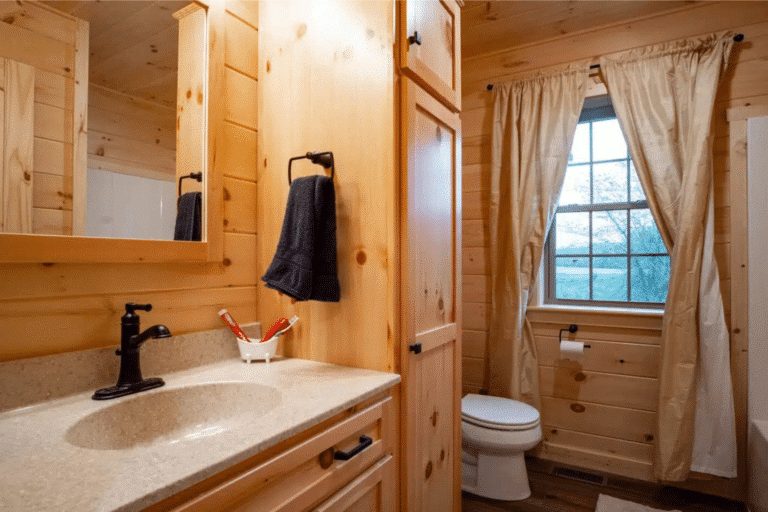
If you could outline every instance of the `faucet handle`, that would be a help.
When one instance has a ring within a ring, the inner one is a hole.
[[[148,312],[152,310],[152,304],[145,304],[143,305],[130,302],[125,304],[125,309],[127,314],[133,314],[137,310],[147,311]]]

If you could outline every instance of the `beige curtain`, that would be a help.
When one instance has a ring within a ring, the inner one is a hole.
[[[732,33],[700,39],[667,44],[622,53],[601,59],[601,68],[618,118],[654,218],[671,256],[671,273],[663,323],[657,446],[654,468],[657,479],[680,482],[688,476],[693,456],[694,430],[701,448],[714,454],[724,446],[732,446],[735,462],[735,432],[733,428],[733,408],[727,352],[728,335],[725,326],[720,290],[711,273],[716,267],[711,240],[713,191],[712,174],[712,123],[715,95],[732,46]],[[696,418],[705,410],[697,405],[697,388],[707,384],[720,388],[711,398],[719,401],[710,412],[721,407],[724,411],[720,418]],[[713,362],[711,353],[700,353],[701,348],[714,345],[720,348],[719,358]],[[727,374],[727,382],[713,380],[712,372]],[[702,431],[711,420],[720,422],[709,432]],[[718,474],[719,468],[694,468]],[[727,462],[722,461],[723,476],[728,476]],[[700,356],[706,359],[705,369]]]
[[[538,362],[531,327],[525,316],[529,298],[542,258],[542,249],[556,208],[575,131],[586,94],[589,65],[585,63],[571,66],[553,73],[495,86],[492,149],[490,223],[491,301],[488,385],[490,394],[521,400],[539,408]]]

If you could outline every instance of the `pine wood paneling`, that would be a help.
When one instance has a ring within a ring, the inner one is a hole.
[[[489,290],[490,284],[490,277],[485,275],[464,275],[462,281],[463,285],[462,292],[462,297],[464,302],[485,302],[490,300]]]
[[[247,23],[229,13],[225,17],[225,57],[229,66],[251,78],[256,79],[258,72],[258,34]]]
[[[255,212],[256,208],[256,184],[252,182],[226,177],[224,179],[224,227],[225,231],[241,233],[250,233],[255,234],[257,231],[257,226]]]
[[[462,344],[463,356],[479,359],[484,359],[486,355],[488,336],[488,331],[482,331],[464,330],[462,333]]]
[[[225,122],[222,126],[224,133],[224,147],[222,153],[222,165],[225,175],[242,179],[247,180],[255,181],[257,174],[256,165],[251,164],[257,160],[257,134],[255,130],[247,129],[229,122]]]
[[[589,340],[591,348],[586,350],[579,362],[560,358],[559,338],[536,335],[536,342],[540,366],[545,366],[602,372],[613,374],[632,375],[643,377],[657,377],[661,351],[659,346],[631,343],[616,343],[603,341]]]
[[[462,274],[467,275],[489,275],[490,269],[486,259],[486,249],[481,247],[465,248],[463,250]]]
[[[656,428],[656,413],[580,401],[542,396],[541,420],[543,425],[619,439],[651,444]]]
[[[67,210],[54,209],[34,208],[32,214],[32,229],[35,234],[54,235],[72,235],[72,212]]]
[[[225,71],[225,86],[227,91],[226,96],[225,119],[254,130],[255,130],[257,125],[257,83],[254,79],[232,69],[228,68]],[[249,48],[244,50],[251,51]]]
[[[242,324],[264,319],[256,307],[258,277],[257,240],[254,234],[224,233],[224,258],[222,263],[115,263],[93,264],[0,264],[0,361],[113,345],[119,342],[119,321],[125,301],[152,302],[154,311],[142,315],[142,324],[164,323],[175,334],[221,327],[217,312],[225,306]],[[51,175],[68,176],[61,161],[71,154],[71,139],[61,144],[63,137],[52,130],[50,120],[60,120],[56,126],[65,127],[66,111],[57,106],[56,100],[36,108],[37,118],[46,122],[35,142],[35,156]],[[102,91],[90,97],[91,106],[107,113],[97,131],[110,134],[135,112],[127,107],[134,99]],[[134,124],[126,129],[145,144],[174,148],[175,124],[172,116],[170,125],[150,116],[142,118],[148,131]],[[33,223],[37,225],[60,225],[66,210],[37,209]],[[251,150],[228,156],[229,164],[239,169],[256,169],[256,151]],[[255,178],[248,181],[235,180],[229,185],[234,196],[240,196],[239,188],[253,189]],[[240,115],[255,118],[255,103],[239,104]],[[10,29],[25,30],[0,22],[0,40],[11,41],[3,35]],[[223,159],[218,159],[212,172],[224,173]],[[51,98],[64,97],[57,89],[47,94]],[[250,202],[249,216],[254,217],[255,204]],[[220,129],[220,121],[209,126],[212,131]],[[159,131],[155,140],[148,135],[149,131]],[[236,0],[229,7],[236,11],[240,10]],[[48,70],[64,77],[64,70]],[[255,81],[248,79],[254,84],[248,88],[255,93]],[[68,88],[71,82],[58,80]],[[210,228],[224,231],[220,225]],[[46,201],[54,198],[45,193]],[[142,111],[149,116],[150,108]],[[4,45],[0,52],[12,46]]]
[[[259,113],[260,125],[270,128],[259,132],[258,198],[259,268],[263,274],[271,261],[280,235],[288,192],[287,165],[289,158],[316,150],[333,150],[336,168],[335,174],[338,272],[341,290],[340,303],[307,302],[292,304],[287,297],[280,297],[276,291],[259,286],[260,313],[270,319],[297,315],[302,319],[281,348],[285,355],[382,370],[395,370],[395,340],[400,338],[394,315],[399,303],[394,300],[395,267],[397,263],[395,213],[397,203],[395,165],[393,17],[394,4],[385,2],[325,2],[322,16],[313,15],[316,7],[307,2],[260,2]],[[228,119],[243,126],[253,126],[253,121],[244,118],[237,110],[252,100],[249,90],[239,89],[237,98],[233,98]],[[321,168],[300,161],[293,165],[294,176],[323,173]],[[228,69],[228,80],[251,79]],[[332,19],[334,28],[330,31],[322,19]]]
[[[174,150],[176,146],[176,134],[175,109],[167,107],[90,83],[88,99],[89,109],[89,129],[113,135],[119,135],[126,138]]]
[[[144,327],[160,322],[167,326],[174,335],[212,328],[221,324],[217,312],[225,306],[235,318],[244,323],[253,318],[255,287],[206,288],[205,293],[187,290],[171,291],[148,291],[79,297],[67,297],[26,301],[0,302],[0,329],[7,340],[18,339],[17,343],[4,343],[0,351],[0,359],[5,360],[27,357],[40,356],[61,351],[64,346],[70,351],[118,344],[120,337],[120,317],[125,313],[124,304],[128,302],[149,303],[154,304],[152,312],[141,315]]]
[[[26,2],[1,2],[0,7],[0,18],[7,24],[22,28],[36,34],[43,34],[47,37],[61,42],[72,47],[75,43],[75,21],[69,17],[62,16],[57,12],[52,12],[50,7],[38,3]]]
[[[539,370],[541,395],[577,401],[581,400],[591,402],[649,411],[656,411],[658,407],[657,397],[658,391],[658,381],[654,378],[650,378],[608,374],[600,372],[594,372],[573,368],[567,368],[544,366],[540,366]]]
[[[68,210],[72,210],[72,178],[59,175],[36,172],[33,185],[33,208],[42,208]]]
[[[74,69],[72,65],[74,61],[74,45],[65,44],[55,39],[48,37],[43,33],[32,32],[21,27],[5,23],[0,23],[0,38],[4,43],[0,50],[0,56],[28,64],[39,69],[71,78],[74,76]]]
[[[1,231],[12,233],[32,233],[33,187],[34,166],[33,162],[34,84],[35,72],[32,66],[7,59],[5,63],[4,100],[4,112],[3,163],[0,167],[3,171],[2,192],[0,192],[0,206],[3,210]]]
[[[72,144],[72,110],[40,104],[35,105],[34,133],[36,137]]]
[[[530,27],[518,25],[512,29],[522,35],[494,52],[478,53],[463,61],[463,98],[465,222],[468,236],[476,243],[483,240],[483,246],[465,249],[463,268],[465,279],[488,272],[486,235],[475,229],[489,219],[490,161],[492,96],[485,85],[532,74],[539,69],[653,44],[725,30],[745,34],[745,42],[735,44],[728,69],[718,89],[714,115],[715,248],[726,316],[730,320],[731,296],[731,243],[745,234],[732,231],[732,173],[729,156],[731,149],[725,112],[728,108],[768,104],[768,11],[763,4],[750,2],[711,2],[693,3],[668,11],[661,10],[607,25],[597,26],[590,21],[578,25],[579,11],[590,6],[577,6],[571,15],[561,18],[567,34],[535,37],[539,32],[533,27],[555,21],[537,17],[536,9],[559,9],[566,3],[522,2],[478,2],[464,7],[464,31],[478,31],[480,26],[497,27],[514,20],[532,19]],[[660,351],[661,315],[612,318],[601,313],[585,316],[566,310],[555,310],[542,317],[541,311],[529,311],[536,338],[540,364],[563,370],[652,378],[656,377]],[[643,458],[644,466],[627,465],[625,460],[634,457],[612,452],[605,446],[571,436],[557,441],[557,448],[548,450],[542,457],[647,479],[650,459]],[[580,328],[574,339],[591,343],[593,348],[586,352],[579,365],[560,360],[557,342],[558,330],[576,322]],[[744,482],[740,480],[699,484],[697,489],[739,499],[743,496]],[[626,392],[626,404],[650,403],[653,394],[646,378],[633,382],[646,385]],[[737,356],[732,359],[736,403],[743,408],[744,385],[738,379],[746,370]],[[465,306],[465,320],[481,328],[487,318],[479,313],[484,307]],[[489,301],[468,281],[465,303],[485,303]],[[498,44],[490,37],[475,35],[464,38],[465,47]],[[614,401],[607,386],[605,392],[590,397],[598,404],[609,405]],[[592,436],[599,434],[591,424],[570,428],[579,435]],[[626,12],[642,6],[635,2]]]
[[[632,2],[630,5],[623,2],[588,2],[578,3],[556,2],[534,2],[474,1],[466,4],[462,13],[465,17],[463,25],[462,36],[463,40],[468,42],[462,47],[462,57],[466,58],[507,48],[507,41],[514,41],[517,46],[577,32],[598,25],[602,26],[632,18],[647,16],[658,12],[686,6],[689,2],[675,1]]]

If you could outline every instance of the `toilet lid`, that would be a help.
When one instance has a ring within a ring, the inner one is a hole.
[[[476,425],[488,428],[503,430],[525,430],[537,426],[539,422],[539,412],[533,407],[521,402],[505,398],[472,394],[468,394],[462,400],[462,419]]]

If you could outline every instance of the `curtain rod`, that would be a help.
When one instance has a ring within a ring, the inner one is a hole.
[[[744,35],[742,34],[736,34],[733,39],[736,42],[742,42],[744,39]],[[595,64],[590,66],[590,69],[595,69],[600,68],[600,64]],[[494,85],[489,83],[486,87],[488,91],[492,90]]]

